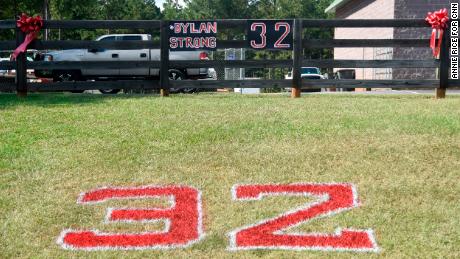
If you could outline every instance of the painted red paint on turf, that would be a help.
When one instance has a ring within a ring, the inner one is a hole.
[[[233,199],[246,201],[260,200],[265,196],[313,196],[318,200],[287,212],[275,218],[262,221],[256,224],[238,229],[230,233],[230,250],[266,249],[317,250],[379,251],[373,236],[372,230],[337,230],[335,234],[313,233],[291,233],[287,234],[282,232],[301,224],[317,218],[329,216],[358,206],[357,192],[352,184],[310,184],[298,183],[289,185],[271,184],[235,185],[232,190]],[[84,193],[78,199],[79,204],[96,204],[112,200],[169,197],[172,204],[169,208],[109,208],[106,219],[106,223],[118,222],[145,223],[159,221],[165,221],[166,230],[160,232],[128,233],[105,233],[95,230],[85,230],[81,231],[67,230],[62,232],[58,242],[64,249],[85,250],[136,249],[161,249],[186,247],[198,241],[203,237],[202,226],[201,193],[194,188],[183,186],[148,186],[129,188],[103,188]]]
[[[184,247],[198,241],[202,236],[202,230],[201,199],[200,192],[194,188],[181,186],[168,186],[164,187],[152,186],[147,187],[127,188],[105,188],[99,189],[85,193],[80,197],[79,202],[83,204],[97,203],[115,199],[131,199],[167,197],[173,197],[174,203],[172,207],[168,208],[134,209],[136,208],[112,209],[108,209],[107,223],[115,221],[139,222],[163,220],[167,222],[167,229],[163,232],[129,233],[102,233],[98,231],[78,231],[68,230],[63,232],[59,241],[64,248],[71,249],[96,250],[107,249],[135,249]]]
[[[354,187],[349,184],[301,184],[279,185],[274,184],[262,185],[255,185],[236,185],[233,189],[233,196],[235,200],[259,200],[268,195],[279,195],[312,196],[316,197],[320,200],[318,201],[285,213],[278,217],[260,222],[254,225],[249,226],[233,231],[230,235],[231,240],[230,249],[238,250],[241,249],[288,249],[301,250],[305,249],[320,250],[343,250],[366,251],[375,251],[378,249],[376,245],[371,231],[353,230],[348,230],[338,231],[334,234],[321,234],[317,233],[313,234],[304,233],[300,234],[285,234],[280,232],[319,217],[329,216],[358,206],[357,196]]]

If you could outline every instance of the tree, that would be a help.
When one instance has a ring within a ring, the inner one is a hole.
[[[158,20],[162,18],[162,15],[160,10],[156,5],[154,0],[99,0],[99,8],[102,19],[111,20]],[[158,34],[155,31],[147,29],[117,29],[108,31],[108,32],[113,33],[143,33]]]
[[[183,19],[183,10],[181,6],[178,2],[177,0],[166,0],[163,5],[163,10],[162,15],[163,13],[163,19],[168,20],[174,20]]]
[[[53,19],[62,20],[79,20],[96,19],[100,18],[100,13],[98,9],[98,0],[52,0],[50,3],[50,11]],[[63,30],[53,31],[51,35],[52,38],[65,39],[77,39],[88,40],[93,39],[98,34],[94,31],[90,31],[81,29],[73,29],[71,30]]]
[[[159,19],[161,15],[160,9],[155,5],[155,0],[99,0],[98,2],[99,8],[104,19],[111,20],[130,20],[149,19],[153,20],[155,19]]]
[[[243,19],[250,18],[254,11],[250,0],[235,0],[231,1],[225,0],[218,0],[217,3],[215,15],[221,19]]]
[[[71,20],[93,19],[116,20],[137,20],[141,19],[152,20],[160,19],[162,15],[159,8],[155,4],[155,0],[54,0],[52,3],[52,8],[53,16],[58,19]],[[61,38],[70,39],[93,39],[97,36],[106,33],[125,33],[130,32],[135,33],[144,32],[141,30],[124,30],[118,29],[113,31],[97,30],[93,31],[85,30],[67,30],[62,32]],[[150,32],[148,29],[144,31]]]
[[[185,2],[186,6],[183,11],[184,15],[184,18],[189,19],[212,19],[217,18],[215,14],[216,8],[216,7],[213,2],[215,1],[207,0],[186,0]]]
[[[188,19],[237,19],[246,18],[251,16],[252,11],[250,3],[252,1],[246,0],[185,0],[185,8],[183,8],[184,16]]]
[[[42,8],[42,0],[28,0],[24,1],[0,0],[0,20],[7,20],[16,19],[18,15],[24,12],[30,15],[37,15],[41,14]],[[15,36],[13,30],[0,30],[0,40],[14,40]]]
[[[17,15],[24,12],[30,15],[37,15],[41,14],[43,4],[43,0],[26,0],[24,1],[0,0],[0,20],[7,19],[15,19]]]

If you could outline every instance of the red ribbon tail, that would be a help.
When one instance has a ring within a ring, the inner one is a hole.
[[[31,32],[26,35],[24,42],[17,47],[14,51],[12,55],[12,60],[16,60],[17,56],[22,53],[26,52],[28,46],[32,41],[36,39],[37,36],[35,32]]]
[[[439,38],[435,53],[434,54],[436,58],[439,54],[441,49],[441,46],[443,38],[444,30],[440,30]]]
[[[431,37],[430,42],[430,48],[432,49],[433,55],[434,56],[436,57],[436,37],[437,31],[438,30],[434,29],[433,28]]]

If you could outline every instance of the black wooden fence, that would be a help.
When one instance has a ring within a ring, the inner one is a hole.
[[[74,40],[48,41],[37,40],[28,48],[37,50],[54,49],[88,49],[92,48],[123,49],[161,48],[161,61],[81,62],[59,61],[43,61],[27,62],[24,54],[20,55],[16,62],[0,62],[0,69],[17,69],[16,82],[3,85],[1,90],[16,90],[19,95],[25,95],[29,91],[36,91],[40,92],[57,91],[112,89],[162,89],[162,94],[167,95],[170,88],[192,87],[199,88],[240,88],[250,88],[293,87],[292,97],[300,97],[300,88],[328,88],[332,87],[347,88],[435,88],[437,97],[444,97],[446,88],[460,85],[458,80],[449,80],[450,56],[449,58],[450,33],[448,29],[444,35],[440,59],[414,60],[328,60],[305,59],[302,56],[302,49],[307,48],[362,47],[429,47],[429,39],[307,39],[302,37],[303,28],[360,27],[402,27],[411,28],[428,26],[424,19],[370,20],[328,20],[294,19],[294,35],[293,58],[286,60],[235,60],[217,61],[213,60],[181,61],[169,61],[168,34],[168,22],[155,20],[137,21],[109,21],[97,20],[64,21],[50,20],[44,22],[44,29],[160,29],[161,41],[78,41]],[[82,67],[89,68],[128,68],[139,67],[160,68],[160,80],[153,80],[85,81],[44,83],[26,83],[26,69],[81,69]],[[439,68],[439,80],[351,80],[347,79],[309,80],[301,78],[300,71],[302,66],[329,68]],[[168,68],[204,68],[207,67],[248,68],[293,68],[293,80],[191,80],[173,81],[168,79]],[[16,29],[16,41],[0,41],[0,50],[12,50],[21,43],[25,35],[16,28],[15,21],[4,20],[0,22],[0,29]],[[227,28],[245,28],[248,20],[216,20],[220,30]],[[244,48],[248,45],[245,40],[219,40],[217,48]]]

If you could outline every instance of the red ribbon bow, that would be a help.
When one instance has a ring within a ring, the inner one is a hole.
[[[28,46],[31,42],[37,38],[37,33],[39,32],[43,25],[43,21],[41,17],[41,16],[30,17],[23,13],[17,21],[17,26],[22,32],[27,33],[27,34],[23,43],[14,50],[12,57],[13,60],[16,60],[17,56],[21,53],[25,52],[26,51]]]
[[[436,57],[438,56],[440,51],[444,30],[447,29],[448,25],[449,18],[447,9],[444,8],[434,12],[434,13],[429,12],[425,20],[431,25],[432,29],[432,33],[430,42],[430,46],[433,51],[433,56]],[[436,45],[436,37],[438,33],[439,30],[439,39],[437,47]]]

